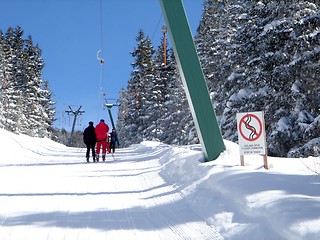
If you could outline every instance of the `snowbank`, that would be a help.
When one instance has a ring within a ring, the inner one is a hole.
[[[320,158],[299,159],[291,158],[278,158],[268,157],[270,170],[263,169],[263,160],[261,156],[245,156],[245,167],[240,166],[239,148],[237,144],[225,140],[226,149],[217,160],[206,163],[201,163],[203,154],[182,148],[173,148],[170,155],[165,158],[162,163],[166,165],[160,173],[163,177],[179,188],[195,211],[199,213],[206,221],[210,225],[218,230],[227,239],[319,239],[320,233],[320,176],[316,174],[320,169]]]

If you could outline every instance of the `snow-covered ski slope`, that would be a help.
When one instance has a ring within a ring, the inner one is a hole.
[[[201,163],[202,155],[198,146],[174,147],[155,142],[147,142],[124,149],[117,149],[114,160],[109,154],[105,163],[86,163],[84,149],[69,148],[46,139],[33,138],[0,130],[0,224],[0,240],[87,239],[165,239],[238,239],[302,239],[315,240],[320,239],[320,176],[313,172],[319,171],[320,158],[299,159],[269,158],[270,170],[264,170],[261,156],[245,157],[245,167],[239,166],[239,150],[236,144],[225,141],[227,149],[215,162]]]

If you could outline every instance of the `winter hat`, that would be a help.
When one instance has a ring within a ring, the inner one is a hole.
[[[93,122],[91,120],[89,123],[90,126],[93,126]]]
[[[104,122],[104,119],[101,119],[100,122]]]

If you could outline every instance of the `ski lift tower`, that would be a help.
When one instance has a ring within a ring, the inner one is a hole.
[[[78,114],[79,115],[81,115],[86,111],[80,110],[82,106],[80,106],[77,110],[73,110],[70,105],[69,108],[71,110],[64,111],[69,114],[67,115],[73,114],[74,118],[72,128],[68,142],[69,146],[71,146],[73,140],[73,136],[76,122]]]
[[[182,0],[160,0],[162,10],[173,48],[175,56],[177,60],[179,70],[186,93],[187,98],[195,124],[205,158],[206,161],[215,160],[225,149],[223,140],[211,101],[203,72],[196,50],[183,6]]]
[[[116,129],[115,126],[111,110],[113,108],[111,107],[118,106],[119,106],[118,101],[118,99],[109,99],[107,100],[106,98],[106,104],[105,102],[104,107],[106,107],[107,108],[110,119],[112,126],[113,129]],[[108,100],[113,100],[117,102],[115,103],[108,103]]]

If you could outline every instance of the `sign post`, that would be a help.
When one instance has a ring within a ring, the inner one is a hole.
[[[244,155],[255,154],[263,155],[264,163],[264,168],[268,170],[267,156],[266,137],[265,132],[265,128],[263,112],[250,112],[246,113],[237,113],[237,124],[239,144],[240,150],[240,154],[241,166],[245,165],[244,164]]]

